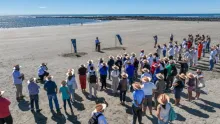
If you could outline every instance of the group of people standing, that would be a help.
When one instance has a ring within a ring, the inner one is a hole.
[[[196,91],[195,99],[199,99],[201,90],[205,85],[204,76],[201,70],[197,70],[196,74],[188,73],[189,67],[197,65],[197,61],[204,57],[206,52],[209,52],[209,48],[211,43],[211,38],[197,35],[195,39],[190,34],[188,40],[184,38],[183,43],[179,44],[173,41],[175,37],[171,34],[169,45],[164,44],[163,49],[158,43],[158,37],[154,36],[156,49],[155,53],[146,55],[144,50],[141,50],[139,57],[135,53],[120,55],[115,56],[117,57],[109,56],[108,60],[105,63],[104,58],[100,58],[97,65],[95,65],[92,59],[87,62],[87,66],[83,64],[78,68],[79,82],[82,92],[86,92],[87,81],[89,85],[89,98],[97,98],[97,91],[102,91],[107,89],[107,78],[112,82],[111,86],[112,92],[116,97],[119,93],[121,105],[125,105],[126,97],[127,92],[132,92],[133,96],[132,108],[133,114],[133,124],[135,124],[137,119],[141,124],[142,120],[142,114],[146,114],[147,107],[151,116],[153,114],[152,109],[157,110],[158,124],[166,124],[170,121],[169,116],[169,112],[172,107],[169,102],[169,98],[165,93],[170,92],[174,92],[175,101],[175,105],[181,107],[180,103],[181,93],[185,87],[188,91],[188,99],[189,101],[193,100],[192,91]],[[63,107],[66,113],[66,104],[68,104],[72,114],[73,112],[72,104],[76,102],[74,97],[75,91],[78,87],[76,80],[75,71],[74,69],[68,69],[66,79],[61,81],[61,87],[58,88],[57,85],[48,71],[47,64],[42,63],[38,70],[39,79],[31,78],[28,81],[28,88],[32,113],[36,108],[36,112],[43,110],[39,108],[39,88],[38,81],[44,83],[44,89],[47,93],[50,109],[52,113],[54,113],[53,106],[53,102],[54,102],[57,113],[61,115],[59,103],[57,97],[57,93],[62,93]],[[13,82],[16,87],[16,99],[19,101],[24,98],[22,91],[22,83],[24,79],[24,74],[20,73],[20,65],[15,65],[13,69]],[[211,47],[210,60],[210,70],[212,70],[214,66],[213,64],[218,62],[220,51],[219,45]],[[107,122],[103,114],[106,104],[98,104],[95,111],[93,112],[92,116],[96,116],[100,122],[107,123]],[[176,66],[179,62],[180,66],[179,72]],[[95,43],[100,43],[97,38]],[[3,97],[0,93],[0,100]]]

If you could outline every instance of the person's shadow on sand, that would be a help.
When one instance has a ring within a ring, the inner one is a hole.
[[[185,118],[181,115],[179,113],[175,113],[177,114],[177,119],[176,120],[185,122],[184,121],[187,119]]]
[[[200,100],[204,102],[204,103],[209,105],[215,108],[216,108],[220,109],[220,104],[209,101],[202,99]]]
[[[75,93],[74,97],[76,98],[74,99],[80,102],[84,101],[82,97]]]
[[[82,124],[78,121],[77,116],[73,115],[68,114],[70,113],[66,113],[67,117],[67,120],[71,122],[73,124]]]
[[[46,124],[47,122],[47,117],[46,117],[41,113],[33,112],[31,113],[35,116],[34,117],[36,124]]]
[[[202,112],[198,110],[191,108],[190,108],[186,106],[182,105],[181,109],[185,110],[186,111],[190,114],[203,118],[209,118],[209,115]]]
[[[79,111],[81,111],[85,110],[84,104],[79,101],[75,102],[72,104],[74,107],[75,108]]]
[[[30,101],[22,100],[20,102],[19,100],[18,106],[21,111],[29,111],[30,110],[29,105],[30,105],[29,102]]]
[[[65,124],[66,123],[66,119],[64,115],[62,114],[58,114],[53,111],[52,114],[52,115],[51,119],[59,124]]]

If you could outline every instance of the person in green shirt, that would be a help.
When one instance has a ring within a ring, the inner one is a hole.
[[[176,67],[175,66],[175,64],[173,60],[170,60],[169,63],[170,64],[166,66],[167,74],[167,78],[166,76],[167,81],[166,90],[170,90],[168,89],[172,86],[173,78],[174,80],[174,75],[172,75],[172,68]]]
[[[68,87],[66,87],[66,81],[62,81],[61,84],[61,86],[59,90],[59,93],[62,93],[62,97],[64,105],[63,103],[63,106],[66,113],[66,101],[67,101],[69,106],[71,110],[71,113],[73,113],[73,111],[70,100],[70,93],[68,89]]]

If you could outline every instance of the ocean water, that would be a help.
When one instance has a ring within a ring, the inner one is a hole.
[[[43,26],[62,25],[76,24],[85,23],[94,23],[103,22],[99,20],[88,19],[84,19],[68,18],[50,18],[53,17],[62,17],[81,16],[88,16],[92,17],[101,16],[105,17],[106,16],[142,16],[161,17],[177,17],[182,18],[180,17],[185,17],[192,18],[190,17],[203,18],[220,18],[220,14],[96,14],[86,14],[82,15],[38,15],[12,16],[0,16],[0,28],[13,28],[30,27]],[[47,17],[45,18],[36,18],[40,16],[40,17],[45,16]]]

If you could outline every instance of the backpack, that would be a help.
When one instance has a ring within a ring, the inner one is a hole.
[[[171,109],[170,107],[169,116],[169,121],[171,122],[177,119],[177,115],[174,110],[170,103],[169,102]]]
[[[177,68],[174,66],[172,66],[171,71],[171,76],[176,76],[177,74]]]
[[[98,119],[101,115],[102,117],[102,114],[98,114],[97,117],[94,113],[93,115],[89,120],[88,124],[98,124]]]
[[[89,82],[92,83],[96,83],[97,79],[97,77],[95,71],[93,72],[89,72],[90,77],[89,78]]]

